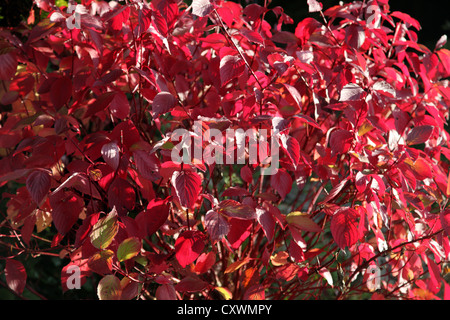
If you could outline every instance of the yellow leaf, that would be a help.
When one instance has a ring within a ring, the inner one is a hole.
[[[287,259],[289,258],[289,254],[285,251],[282,251],[278,252],[270,258],[273,265],[276,266],[280,266],[284,265],[288,262]]]
[[[224,273],[226,274],[229,273],[233,272],[237,270],[250,261],[250,258],[244,258],[243,260],[237,261],[233,263],[227,267]]]

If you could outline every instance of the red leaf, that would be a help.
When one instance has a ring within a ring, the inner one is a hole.
[[[39,205],[47,194],[50,189],[51,185],[51,180],[50,176],[48,172],[44,170],[34,170],[28,177],[26,181],[26,186],[30,194],[32,199]]]
[[[280,168],[277,172],[277,173],[271,176],[271,186],[278,192],[282,199],[284,199],[291,190],[293,181],[290,175],[284,168]]]
[[[352,146],[353,138],[353,134],[346,130],[341,129],[337,129],[332,132],[330,136],[330,140],[329,141],[332,152],[332,155],[337,154],[344,154],[348,152]]]
[[[398,18],[411,25],[418,30],[422,29],[421,28],[420,24],[417,20],[413,18],[409,15],[405,13],[397,11],[391,13],[391,16]]]
[[[136,167],[140,175],[146,179],[153,181],[157,180],[160,176],[159,173],[161,165],[159,160],[155,153],[151,154],[143,150],[135,150],[133,153],[133,157],[135,161]]]
[[[440,219],[441,225],[448,237],[449,235],[450,237],[450,209],[446,209],[440,212]]]
[[[128,117],[130,110],[130,105],[126,96],[123,92],[117,92],[114,96],[112,100],[109,105],[109,109],[110,109],[112,115],[122,120]]]
[[[228,234],[229,230],[229,225],[226,219],[219,213],[213,210],[210,210],[206,213],[205,218],[205,222],[206,230],[210,236],[213,241],[221,240],[224,236]]]
[[[355,49],[359,49],[363,44],[365,40],[365,32],[364,28],[358,25],[353,24],[346,28],[346,37],[345,39],[348,46]],[[346,100],[342,100],[340,101],[344,101]]]
[[[222,86],[231,80],[235,78],[240,77],[243,73],[245,69],[245,63],[239,56],[229,55],[225,55],[220,61],[220,77]]]
[[[57,110],[59,109],[67,103],[72,95],[72,82],[70,78],[66,77],[61,77],[63,78],[59,78],[54,81],[50,90],[50,99],[53,105]]]
[[[147,210],[143,213],[144,219],[142,227],[145,229],[147,235],[150,236],[159,230],[160,227],[166,222],[169,215],[169,205],[163,200],[152,199],[147,206]]]
[[[156,298],[159,300],[177,300],[177,296],[176,291],[173,285],[174,284],[163,284],[157,288],[156,293]]]
[[[204,235],[199,231],[195,231],[189,230],[182,233],[177,239],[175,243],[175,256],[180,265],[184,268],[188,265],[194,262],[204,249]]]
[[[336,212],[331,221],[330,228],[333,238],[340,248],[343,250],[347,247],[351,247],[352,245],[356,243],[359,238],[358,223],[358,213],[354,209],[350,208],[346,208]]]
[[[176,105],[176,99],[171,93],[162,91],[158,93],[153,100],[152,109],[152,116],[155,118],[162,114],[164,114],[172,110]]]
[[[116,142],[111,142],[102,146],[101,151],[102,156],[105,161],[113,170],[117,170],[120,160],[120,151],[119,147]]]
[[[209,1],[211,0],[193,0],[192,5],[192,13],[200,17],[203,17],[209,14],[214,8],[213,4]]]
[[[208,252],[210,253],[202,253],[197,259],[196,265],[195,266],[194,271],[199,274],[207,272],[214,265],[216,261],[216,254],[212,251]]]
[[[9,259],[6,260],[5,268],[4,273],[5,271],[5,277],[8,287],[16,293],[21,295],[25,287],[27,278],[27,274],[25,269],[23,265],[20,261]]]
[[[230,242],[232,248],[235,249],[239,248],[240,245],[247,239],[251,232],[252,225],[252,221],[250,220],[244,220],[233,218],[229,220],[230,226],[230,230],[227,236],[228,241]]]
[[[189,209],[193,209],[193,208],[201,190],[202,180],[200,176],[196,172],[189,170],[183,170],[181,171],[176,171],[173,173],[171,181],[181,205]]]
[[[52,208],[51,216],[52,215],[53,222],[56,228],[61,235],[65,235],[72,227],[78,219],[79,215],[83,209],[84,205],[84,200],[72,192],[67,192],[62,190],[55,193],[52,193],[49,197],[50,204]]]

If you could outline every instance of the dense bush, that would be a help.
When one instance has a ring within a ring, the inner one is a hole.
[[[86,0],[59,7],[50,0],[37,0],[27,22],[17,27],[0,29],[0,73],[1,89],[0,182],[6,207],[0,229],[5,283],[20,298],[35,262],[48,256],[61,260],[59,282],[61,297],[78,286],[93,278],[99,299],[347,299],[351,298],[422,299],[449,298],[450,292],[445,277],[450,251],[449,168],[450,152],[446,128],[450,99],[450,52],[445,48],[446,36],[431,49],[417,43],[418,20],[402,12],[390,12],[387,0],[355,2],[326,8],[314,0],[303,3],[321,19],[307,18],[297,24],[294,33],[283,31],[283,25],[295,23],[281,8],[251,4],[244,6],[228,1],[194,0],[191,5],[178,0],[128,1],[124,3]],[[232,128],[236,134],[236,145],[225,143]],[[174,153],[190,157],[182,163],[174,160]],[[274,27],[265,21],[268,15],[277,18]],[[40,297],[39,285],[27,287]],[[237,162],[245,144],[244,163]],[[258,162],[250,156],[257,149]],[[278,170],[261,172],[270,166]]]

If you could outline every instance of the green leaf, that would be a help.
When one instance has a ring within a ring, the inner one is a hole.
[[[134,237],[130,237],[130,238],[125,239],[119,246],[117,250],[117,257],[120,262],[131,259],[132,258],[138,255],[141,249],[141,242],[138,238]]]
[[[320,232],[322,231],[322,228],[312,220],[308,214],[306,213],[296,211],[288,214],[286,218],[288,224],[292,225],[300,229],[305,231]]]
[[[93,227],[93,228],[90,234],[90,239],[93,246],[98,249],[104,249],[108,247],[114,238],[118,231],[119,227],[117,215],[117,211],[114,207],[113,209],[106,217],[99,219],[97,223]]]

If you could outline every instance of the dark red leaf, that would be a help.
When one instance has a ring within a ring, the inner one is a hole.
[[[132,185],[127,181],[121,178],[116,178],[111,184],[108,189],[108,204],[110,208],[116,207],[117,212],[120,214],[124,214],[128,211],[132,211],[135,205],[136,197],[135,191]]]
[[[59,192],[53,193],[49,196],[50,206],[51,204],[52,209],[51,213],[54,225],[60,234],[64,235],[70,230],[77,220],[84,206],[84,201],[79,196],[72,192],[67,192],[61,189]]]
[[[55,80],[52,84],[50,91],[50,99],[54,107],[58,110],[67,103],[72,95],[72,82],[70,78],[66,77],[62,77]]]
[[[175,285],[175,289],[178,291],[183,292],[196,292],[201,291],[208,287],[208,283],[193,275],[189,275],[181,280],[180,282]]]
[[[429,125],[421,125],[423,126],[419,126],[412,128],[412,129],[409,133],[406,138],[406,143],[409,145],[414,145],[424,143],[429,139],[433,131],[434,127]]]
[[[109,109],[110,109],[112,115],[122,120],[128,117],[130,110],[130,105],[125,93],[121,92],[117,92],[114,96],[109,105]]]

